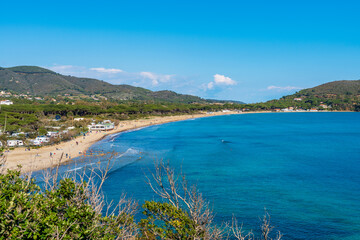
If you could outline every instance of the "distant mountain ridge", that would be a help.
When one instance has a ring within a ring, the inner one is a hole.
[[[175,93],[175,92],[166,90],[162,91],[152,91],[144,88],[127,85],[114,85],[101,80],[90,78],[82,78],[70,76],[66,76],[47,69],[35,66],[15,66],[17,67],[3,68],[0,67],[0,90],[10,90],[18,93],[29,94],[36,96],[51,96],[67,94],[79,95],[80,94],[89,95],[100,94],[105,97],[117,100],[142,100],[146,101],[150,100],[157,101],[192,103],[196,102],[203,103],[209,101],[196,96]]]

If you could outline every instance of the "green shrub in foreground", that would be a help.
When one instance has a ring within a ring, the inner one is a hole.
[[[73,180],[68,178],[60,180],[56,188],[50,191],[41,192],[39,185],[36,185],[33,178],[21,178],[19,171],[8,170],[7,174],[0,175],[0,239],[111,239],[122,238],[123,231],[126,226],[133,224],[133,217],[124,215],[122,216],[102,216],[102,214],[95,211],[90,203],[83,184],[78,184]]]

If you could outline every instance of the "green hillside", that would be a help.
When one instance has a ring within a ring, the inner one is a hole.
[[[0,68],[0,90],[12,91],[17,93],[30,94],[36,96],[52,96],[68,94],[73,95],[91,95],[98,94],[111,99],[118,100],[142,100],[146,101],[150,100],[154,101],[177,102],[181,103],[206,102],[206,100],[196,96],[179,94],[171,91],[159,91],[155,92],[139,87],[135,87],[128,85],[114,85],[100,80],[88,78],[81,78],[70,76],[65,76],[44,68],[33,66],[16,66],[18,67],[4,68]]]
[[[360,95],[360,80],[343,80],[341,81],[335,81],[327,83],[311,88],[302,90],[295,94],[297,96],[313,96],[330,97],[334,97],[334,95],[339,96],[345,95],[349,96],[354,95]]]
[[[263,103],[258,103],[246,106],[252,110],[273,110],[291,107],[304,110],[313,109],[323,110],[352,111],[360,111],[360,80],[343,80],[341,81],[336,81],[323,84],[312,88],[304,89],[294,94],[285,96],[279,99],[270,101]]]
[[[14,67],[6,68],[14,72],[21,73],[28,73],[32,74],[39,73],[51,73],[56,74],[56,73],[50,70],[43,68],[35,66],[18,66]]]

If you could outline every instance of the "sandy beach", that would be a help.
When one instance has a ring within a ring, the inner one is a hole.
[[[55,166],[58,164],[61,158],[61,164],[71,161],[71,159],[78,157],[85,154],[87,149],[93,144],[108,135],[142,127],[178,121],[195,118],[208,117],[221,115],[242,114],[238,112],[231,111],[229,112],[215,112],[210,114],[204,113],[200,113],[189,115],[168,116],[162,117],[152,117],[144,119],[121,121],[120,124],[110,131],[104,132],[95,132],[89,133],[85,136],[80,136],[70,141],[60,143],[60,144],[42,147],[38,149],[31,149],[31,151],[25,151],[25,148],[21,147],[15,149],[4,153],[6,159],[5,168],[10,169],[15,169],[18,165],[22,165],[22,172],[28,172],[35,171]]]

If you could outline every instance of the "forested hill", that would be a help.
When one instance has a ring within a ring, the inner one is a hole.
[[[340,81],[335,81],[327,83],[311,88],[305,89],[300,91],[295,95],[302,96],[300,95],[309,96],[330,97],[346,95],[349,96],[356,95],[360,95],[360,80],[344,80]]]
[[[35,96],[52,96],[68,94],[75,95],[92,95],[97,94],[111,99],[120,100],[149,100],[179,103],[194,103],[192,102],[204,103],[208,101],[199,97],[190,95],[178,94],[172,91],[153,91],[139,87],[135,87],[128,85],[114,85],[100,80],[88,78],[81,78],[63,75],[44,68],[33,66],[16,66],[18,67],[4,68],[0,68],[0,90],[13,91],[17,93],[28,94]]]
[[[290,107],[294,107],[298,109],[305,109],[316,108],[321,109],[325,108],[328,110],[337,110],[360,111],[360,80],[344,80],[340,81],[336,81],[323,84],[312,88],[304,89],[294,94],[285,96],[277,100],[273,100],[263,103],[255,104],[255,109],[272,109]]]

